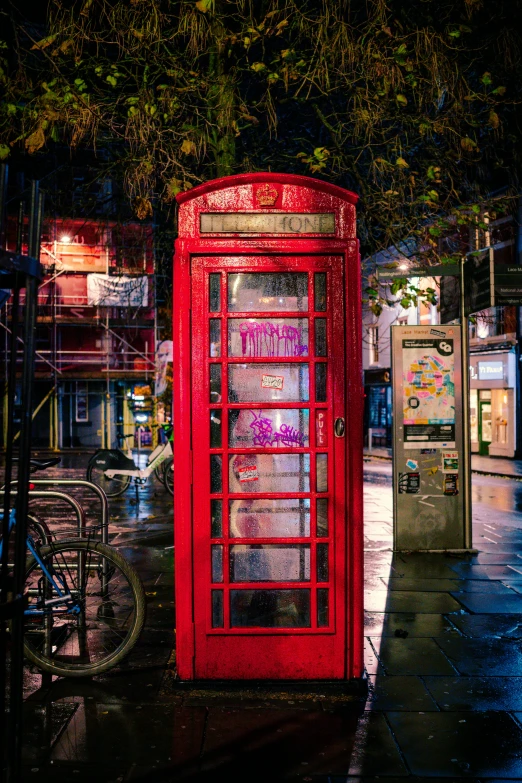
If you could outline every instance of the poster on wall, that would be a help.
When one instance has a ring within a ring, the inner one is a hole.
[[[414,336],[402,338],[402,417],[404,449],[416,449],[434,446],[441,448],[455,448],[455,364],[454,341],[450,329],[447,335],[441,337],[434,328],[434,335],[420,338]]]

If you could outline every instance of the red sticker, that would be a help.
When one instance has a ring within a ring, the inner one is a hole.
[[[259,480],[259,476],[256,464],[243,467],[238,469],[239,476],[239,480],[241,483],[246,482],[255,481]]]

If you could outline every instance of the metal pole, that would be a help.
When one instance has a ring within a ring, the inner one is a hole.
[[[460,265],[460,304],[461,338],[462,378],[462,417],[463,439],[463,500],[464,522],[464,549],[472,549],[472,500],[471,477],[471,451],[469,389],[469,320],[466,314],[465,301],[465,281],[464,270],[465,258],[462,257]]]
[[[17,524],[15,529],[13,591],[15,599],[23,594],[25,578],[26,540],[30,465],[32,420],[32,397],[35,361],[35,340],[38,282],[35,278],[26,277],[26,296],[24,326],[24,339],[25,345],[22,378],[21,424],[16,513]],[[8,741],[8,753],[13,782],[21,778],[21,758],[23,729],[22,724],[23,664],[23,648],[24,618],[23,614],[15,614],[12,623],[11,692],[10,699],[11,708]],[[43,198],[39,191],[39,183],[33,180],[31,191],[31,202],[29,232],[28,255],[39,260],[41,227],[43,214]]]

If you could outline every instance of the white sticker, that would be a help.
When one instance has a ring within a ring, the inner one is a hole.
[[[258,471],[256,465],[250,465],[238,469],[239,475],[239,480],[241,483],[246,482],[255,481],[259,480],[259,476]]]
[[[446,451],[442,453],[442,469],[443,473],[458,474],[459,470],[459,456],[458,451]]]
[[[418,467],[418,462],[412,459],[409,459],[406,463],[406,465],[410,470],[415,471]]]
[[[284,376],[264,375],[262,376],[261,387],[264,388],[270,388],[278,390],[282,390],[284,383]]]

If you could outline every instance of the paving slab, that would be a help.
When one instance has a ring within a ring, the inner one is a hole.
[[[404,675],[455,674],[455,670],[435,640],[427,638],[400,638],[386,637],[374,643],[378,657],[388,675]]]
[[[517,566],[518,570],[513,566],[505,565],[474,565],[466,563],[460,563],[452,566],[453,571],[462,579],[480,580],[482,579],[501,580],[503,581],[509,578],[515,581],[522,581],[522,564]]]
[[[378,674],[376,673],[385,674],[381,663],[369,639],[365,638],[363,643],[364,647],[363,652],[365,670],[367,674]]]
[[[412,774],[422,776],[437,776],[443,778],[479,778],[504,777],[522,779],[522,730],[508,714],[500,712],[471,713],[467,712],[410,713],[402,712],[388,712],[387,716],[393,732]]]
[[[437,711],[439,708],[420,677],[416,676],[392,676],[370,675],[369,680],[369,690],[365,710],[379,711],[402,710],[410,711],[412,710]]]
[[[213,772],[222,779],[262,781],[309,777],[320,775],[403,775],[407,773],[383,714],[369,712],[358,717],[354,711],[316,712],[246,711],[215,708],[209,711],[204,748],[201,761],[202,771]]]
[[[522,614],[522,594],[515,594],[511,590],[509,593],[500,595],[479,593],[452,593],[451,595],[463,605],[468,611],[479,614]]]
[[[22,758],[22,763],[26,764],[47,760],[51,748],[72,717],[77,708],[76,704],[53,703],[29,702],[25,701],[23,709],[23,732],[24,740]]]
[[[522,644],[516,640],[452,638],[440,638],[435,641],[460,674],[467,676],[519,676],[522,671]]]
[[[448,556],[444,554],[416,553],[409,554],[405,553],[400,553],[393,562],[393,566],[397,572],[396,576],[401,576],[413,578],[456,578],[451,567],[452,559]]]
[[[442,614],[423,614],[412,612],[377,612],[365,611],[364,618],[365,634],[370,637],[395,636],[396,631],[402,632],[406,631],[409,637],[429,637],[453,635],[460,635],[451,622]]]
[[[428,578],[424,579],[420,578],[416,579],[407,577],[401,578],[392,577],[387,580],[385,586],[390,590],[400,590],[426,592],[475,592],[495,594],[510,594],[510,588],[499,581],[486,580],[442,579]]]
[[[370,611],[383,612],[411,612],[431,614],[444,614],[459,611],[462,606],[450,594],[442,592],[418,593],[414,591],[375,591],[365,592],[365,608]]]
[[[484,551],[479,552],[477,556],[470,558],[470,563],[474,565],[505,565],[509,564],[521,566],[522,564],[522,544],[519,546],[515,546],[511,551],[507,551],[509,547],[503,547],[501,551],[496,552]]]
[[[505,638],[522,639],[522,615],[488,615],[452,614],[450,622],[458,628],[463,635],[471,637],[482,638]]]
[[[468,710],[477,711],[500,710],[509,711],[522,710],[522,676],[516,677],[460,677],[452,678],[428,676],[423,678],[426,688],[438,705],[441,710],[457,711]]]
[[[116,783],[120,783],[124,780],[128,769],[127,764],[102,764],[95,763],[73,763],[33,764],[22,769],[22,783],[69,783]]]

